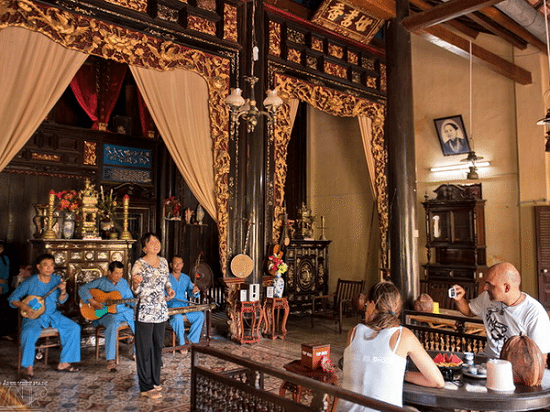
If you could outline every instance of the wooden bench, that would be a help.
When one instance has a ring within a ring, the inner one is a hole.
[[[364,313],[355,308],[352,302],[363,292],[364,286],[364,281],[338,279],[336,292],[328,295],[317,296],[313,298],[312,303],[311,326],[314,327],[314,317],[320,317],[334,319],[338,324],[338,330],[341,334],[342,328],[343,317],[356,316]]]

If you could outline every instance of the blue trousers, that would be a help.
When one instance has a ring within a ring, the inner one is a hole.
[[[130,310],[114,314],[110,313],[106,314],[94,322],[94,326],[101,325],[105,326],[105,346],[106,360],[114,360],[116,355],[116,348],[118,343],[116,338],[117,334],[117,330],[121,323],[122,322],[126,321],[135,334],[135,325],[133,317],[133,310]]]
[[[191,343],[198,343],[200,339],[200,335],[205,318],[204,312],[189,312],[185,314],[188,320],[191,324],[189,332],[188,339]],[[185,330],[184,323],[183,314],[178,314],[170,316],[169,321],[171,326],[175,332],[178,339],[178,345],[185,345]]]
[[[37,319],[31,319],[27,318],[23,319],[21,334],[22,359],[21,366],[25,368],[34,365],[36,343],[43,328],[50,327],[56,328],[59,332],[62,349],[60,355],[60,363],[69,363],[80,362],[80,335],[81,328],[77,323],[59,313],[55,312],[52,314],[44,314]]]

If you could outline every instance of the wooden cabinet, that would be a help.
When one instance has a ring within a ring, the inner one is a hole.
[[[290,309],[293,310],[303,311],[311,308],[312,300],[314,296],[323,295],[328,293],[329,271],[328,247],[331,241],[325,240],[301,240],[293,239],[286,249],[284,258],[285,262],[288,266],[288,270],[286,276],[286,292]]]
[[[106,274],[110,262],[114,260],[120,261],[125,265],[124,276],[128,280],[131,263],[131,251],[134,240],[68,240],[60,239],[50,240],[32,239],[31,242],[33,250],[33,256],[37,256],[42,253],[49,253],[54,256],[55,264],[55,273],[62,275],[64,278],[71,277],[66,284],[70,299],[65,304],[65,313],[69,316],[77,315],[79,311],[78,289],[81,285]]]
[[[424,266],[425,270],[424,291],[430,294],[435,301],[440,300],[440,307],[449,307],[452,303],[445,297],[447,289],[453,284],[458,283],[464,285],[469,297],[474,297],[476,293],[475,281],[478,277],[478,272],[486,270],[486,247],[484,213],[485,200],[481,199],[481,183],[471,185],[441,185],[435,191],[436,199],[427,199],[423,204],[425,211],[427,262]]]

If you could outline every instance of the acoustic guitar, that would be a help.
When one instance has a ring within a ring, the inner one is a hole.
[[[45,299],[59,287],[59,283],[44,295],[45,296],[27,295],[21,302],[27,305],[35,312],[39,312],[37,318],[43,314],[45,310]],[[20,313],[22,317],[29,318],[29,314],[27,311],[20,309]],[[72,274],[65,280],[62,279],[60,283],[66,282],[70,279],[76,275],[76,272]]]
[[[79,305],[82,316],[86,319],[91,321],[96,320],[108,313],[116,314],[117,312],[116,306],[119,304],[134,302],[134,298],[122,299],[120,291],[104,292],[98,289],[90,289],[90,293],[95,300],[103,304],[103,308],[99,309],[94,308],[93,305],[80,299]]]

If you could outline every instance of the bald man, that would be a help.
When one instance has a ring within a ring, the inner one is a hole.
[[[489,357],[499,358],[503,344],[511,336],[522,334],[531,337],[538,345],[542,353],[546,356],[550,351],[550,321],[547,313],[543,306],[535,299],[520,290],[521,277],[517,269],[510,263],[505,262],[491,266],[487,271],[484,282],[484,292],[468,302],[465,298],[465,291],[460,285],[453,285],[457,292],[454,299],[460,312],[467,316],[480,316],[483,320],[487,334],[487,346],[484,351]]]

